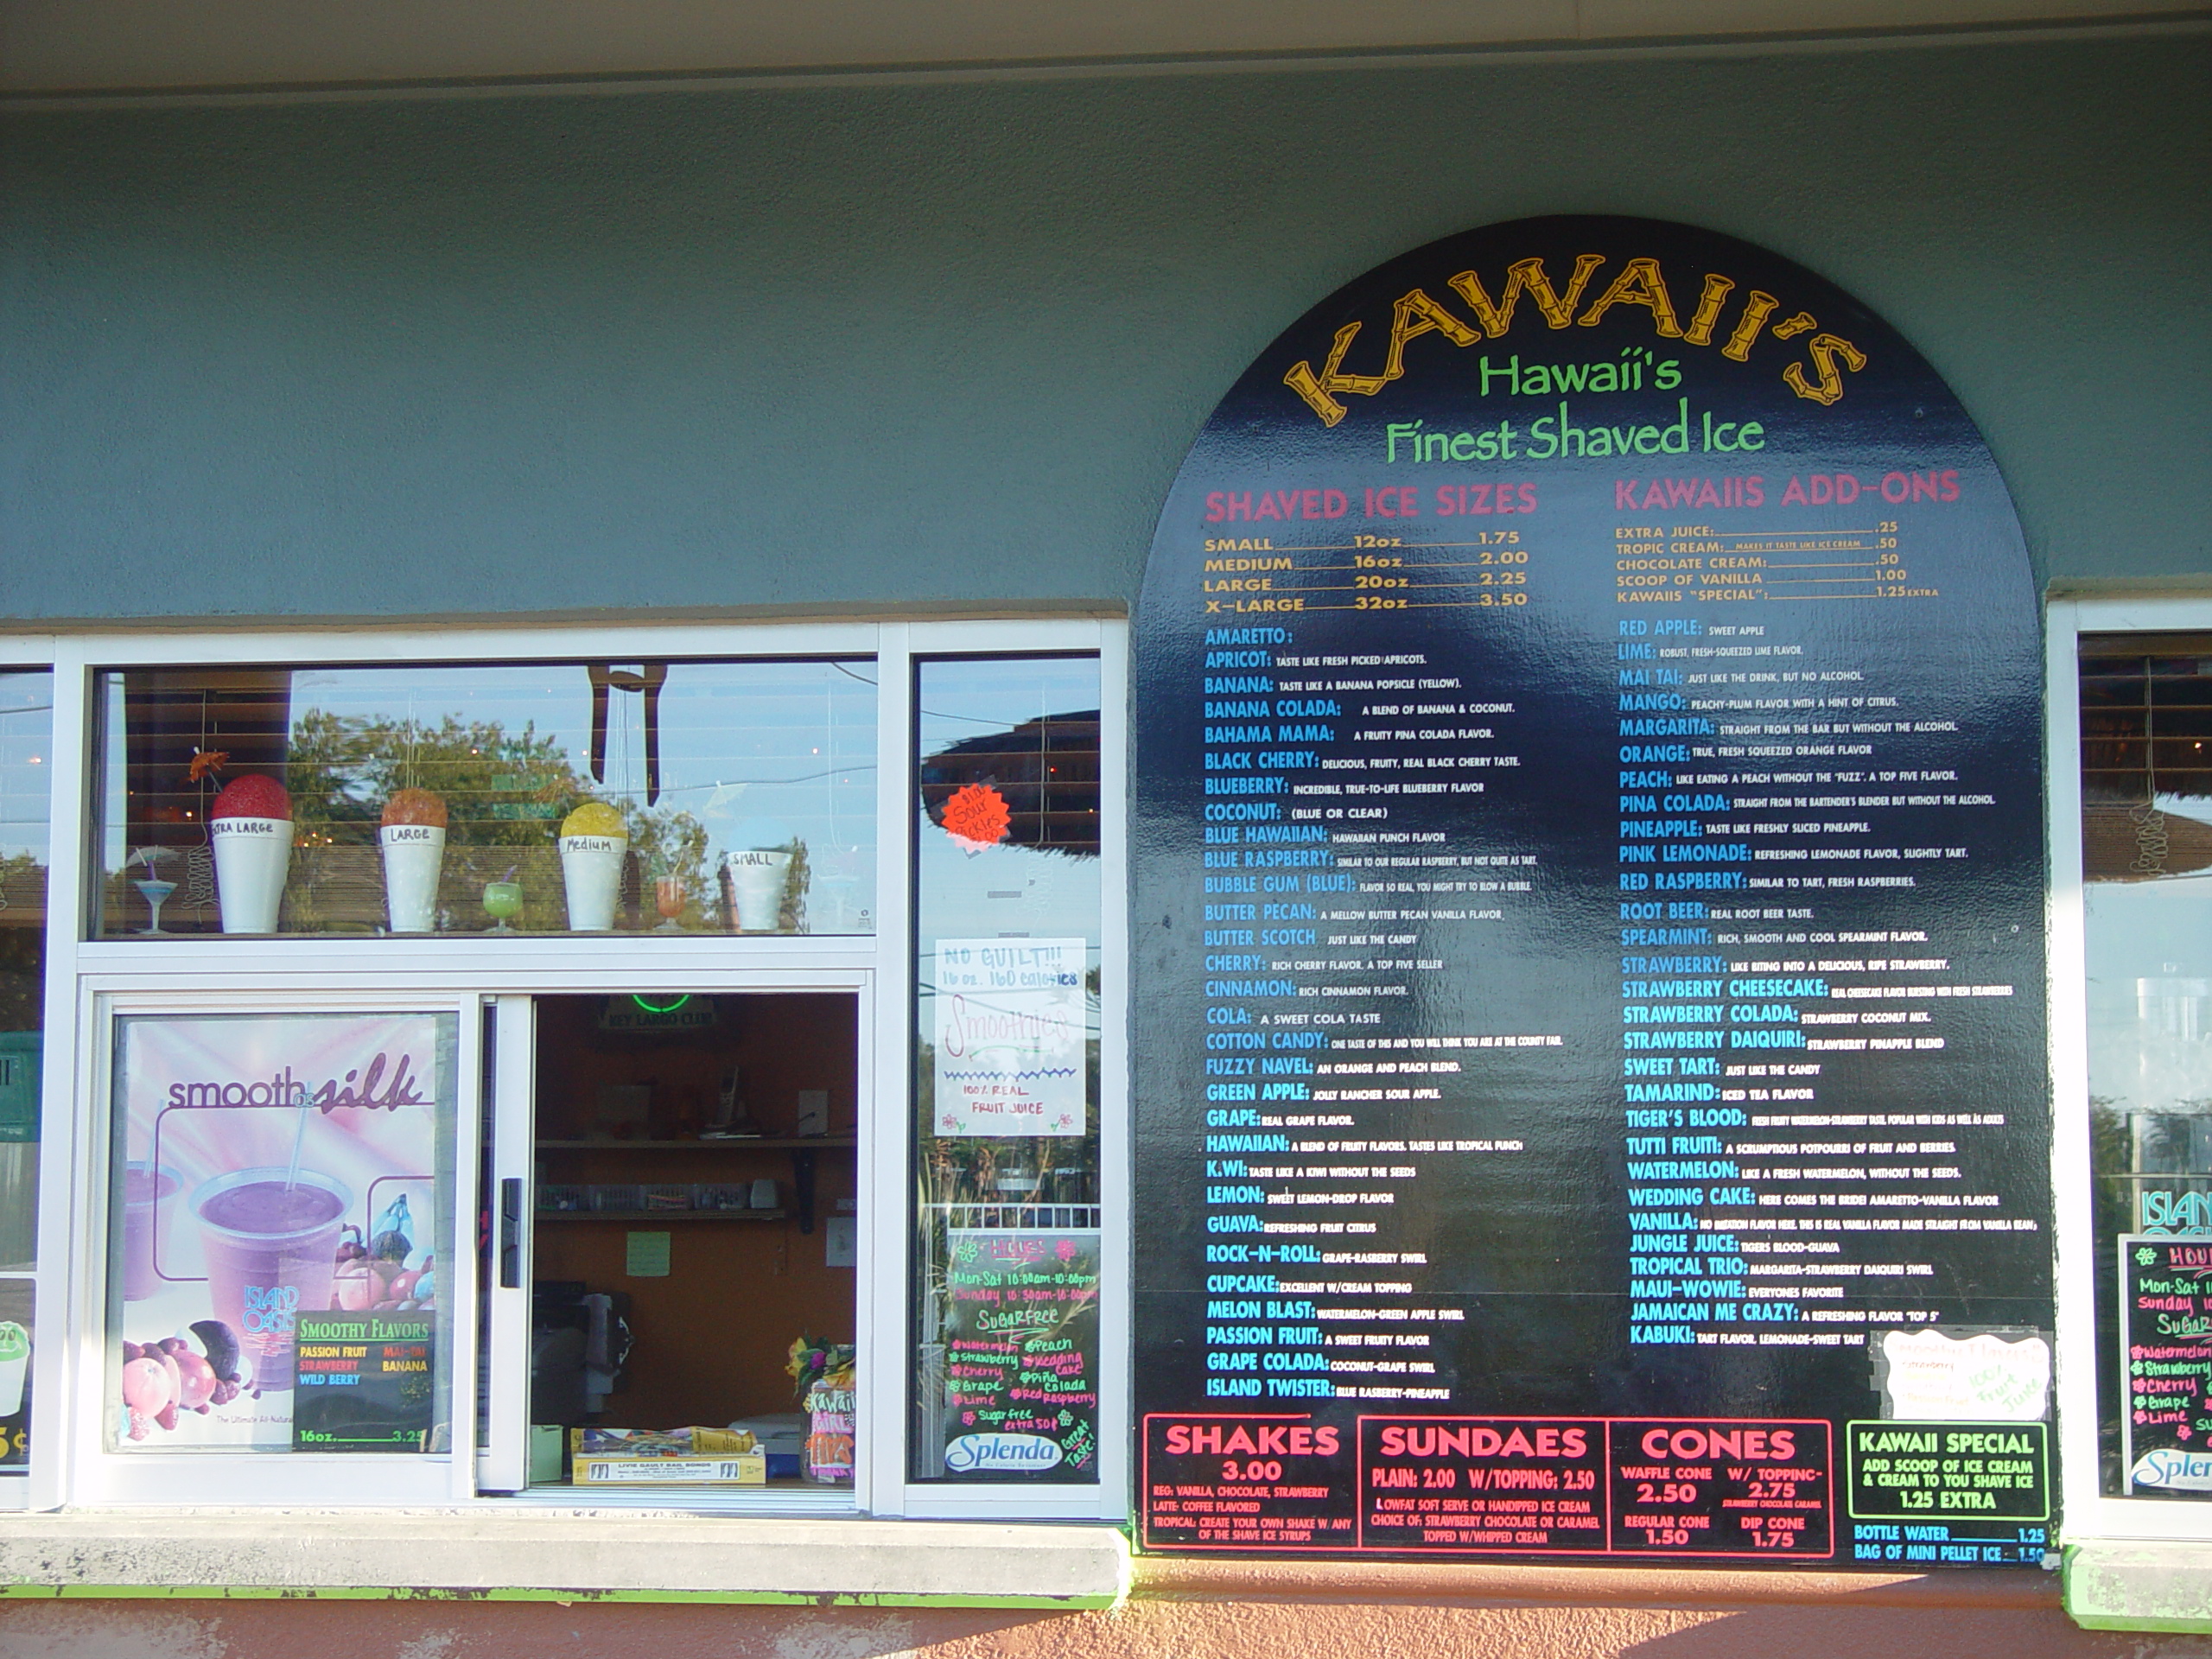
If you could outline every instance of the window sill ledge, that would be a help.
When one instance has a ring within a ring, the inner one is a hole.
[[[1127,1545],[1118,1530],[1096,1523],[1018,1524],[886,1520],[669,1516],[607,1511],[544,1516],[467,1510],[414,1511],[189,1510],[0,1514],[0,1597],[39,1599],[156,1598],[449,1598],[467,1599],[969,1606],[1070,1609],[1111,1607],[1125,1594],[1129,1573]]]
[[[2066,1611],[2078,1625],[2091,1630],[2212,1633],[2212,1541],[2090,1540],[2068,1545],[2064,1552],[2063,1575]]]

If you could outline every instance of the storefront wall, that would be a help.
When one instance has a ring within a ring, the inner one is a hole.
[[[467,620],[1116,613],[1134,602],[1154,517],[1176,467],[1215,400],[1283,325],[1351,276],[1440,234],[1531,213],[1622,213],[1713,227],[1800,261],[1872,306],[1925,353],[1982,428],[2014,497],[2041,584],[2200,587],[2212,565],[2199,501],[2212,482],[2201,418],[2211,136],[2202,35],[1326,68],[584,94],[516,94],[11,112],[1,118],[0,608],[18,631],[305,620]],[[531,1649],[784,1654],[1567,1650],[2080,1652],[2132,1648],[2070,1625],[2046,1574],[1872,1575],[1147,1563],[1115,1612],[197,1601],[0,1603],[9,1648],[73,1656],[158,1646],[256,1659],[313,1641],[457,1655]]]
[[[2203,266],[2204,43],[2181,38],[2017,45],[1064,80],[7,114],[0,513],[15,619],[335,616],[912,605],[1028,607],[1131,602],[1166,486],[1208,410],[1262,346],[1316,299],[1386,258],[1452,231],[1537,213],[1614,213],[1682,221],[1751,240],[1822,274],[1897,327],[1956,391],[1997,454],[2046,579],[2172,575],[2212,566],[2196,501],[2208,463],[2196,423],[2205,346],[2188,319]]]
[[[2085,1632],[2070,1624],[2046,1587],[1990,1583],[1981,1576],[1904,1583],[1789,1574],[1783,1586],[1725,1573],[1711,1586],[1640,1573],[1610,1589],[1583,1573],[1565,1583],[1491,1572],[1459,1585],[1430,1569],[1393,1584],[1382,1573],[1330,1569],[1320,1578],[1141,1575],[1129,1601],[1113,1611],[1051,1614],[983,1610],[754,1609],[430,1603],[22,1603],[0,1612],[10,1650],[54,1659],[102,1659],[156,1649],[219,1659],[294,1659],[305,1644],[444,1659],[494,1659],[549,1649],[583,1659],[612,1659],[647,1648],[671,1659],[1239,1659],[1259,1653],[1312,1653],[1451,1659],[1474,1653],[1534,1659],[1819,1659],[1845,1650],[1976,1659],[2179,1659],[2205,1651],[2199,1638]]]

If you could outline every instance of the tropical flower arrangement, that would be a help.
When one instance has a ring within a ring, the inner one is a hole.
[[[803,1399],[817,1382],[826,1382],[831,1387],[851,1388],[851,1375],[857,1361],[855,1344],[824,1343],[802,1334],[790,1347],[785,1369],[795,1382],[795,1395]]]

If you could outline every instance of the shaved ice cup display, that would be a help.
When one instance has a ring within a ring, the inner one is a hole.
[[[778,931],[793,854],[783,849],[753,849],[725,853],[721,866],[726,914],[732,930],[747,933]]]
[[[626,829],[618,810],[602,803],[588,802],[572,811],[562,824],[559,842],[569,928],[576,932],[611,931],[629,842]]]
[[[384,809],[378,835],[385,874],[389,925],[394,933],[428,932],[434,928],[448,829],[446,804],[435,794],[418,788],[397,791]]]
[[[207,823],[216,870],[218,899],[222,928],[226,933],[270,933],[276,931],[279,910],[289,870],[294,832],[289,794],[275,779],[258,774],[245,774],[225,786],[210,807]]]

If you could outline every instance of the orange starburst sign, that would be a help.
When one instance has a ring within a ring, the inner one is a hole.
[[[942,824],[948,833],[962,841],[980,845],[991,845],[1006,839],[1010,825],[1010,812],[1005,799],[994,787],[972,783],[957,790],[945,803]]]

